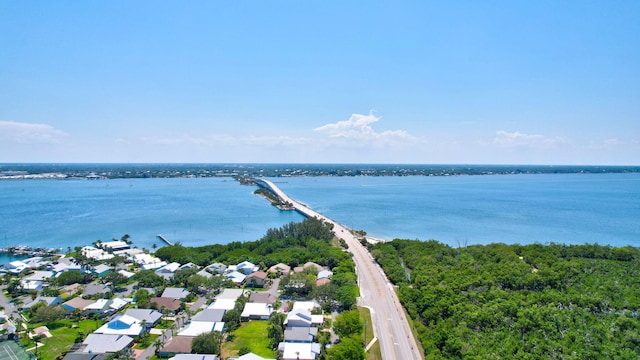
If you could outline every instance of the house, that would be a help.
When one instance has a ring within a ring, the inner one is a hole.
[[[323,270],[319,271],[317,276],[317,280],[325,279],[329,279],[334,274],[329,270]]]
[[[33,328],[33,333],[37,336],[43,337],[44,338],[48,338],[52,337],[52,335],[47,327],[48,326],[41,326],[34,329]]]
[[[301,309],[299,310],[294,310],[288,313],[286,319],[284,323],[287,327],[310,327],[320,325],[323,323],[323,315],[314,315],[308,310]]]
[[[101,334],[93,333],[88,335],[83,344],[82,351],[89,353],[114,353],[122,350],[130,346],[133,341],[132,337],[126,335],[108,334]]]
[[[78,271],[82,271],[82,266],[74,262],[73,259],[64,258],[60,258],[57,263],[53,264],[50,264],[46,267],[50,270],[56,273],[62,273],[66,271],[74,270]]]
[[[98,300],[87,306],[83,309],[85,312],[90,313],[103,313],[110,310],[110,307],[109,307],[112,302],[110,299],[98,299]]]
[[[23,278],[22,281],[34,281],[49,282],[51,278],[53,278],[55,274],[53,271],[34,271],[33,273]]]
[[[306,310],[310,311],[320,306],[317,302],[313,301],[295,301],[292,310]]]
[[[117,311],[121,309],[125,306],[133,301],[133,299],[129,298],[121,298],[117,297],[119,298],[114,298],[109,306],[110,310]]]
[[[190,337],[194,337],[204,333],[215,331],[223,332],[222,331],[224,327],[224,322],[197,321],[192,321],[178,333],[178,336]]]
[[[144,322],[146,327],[149,328],[153,327],[162,317],[162,313],[155,310],[149,309],[127,309],[124,314],[125,315],[138,319],[141,323]]]
[[[208,308],[201,311],[194,315],[191,319],[193,321],[202,321],[221,322],[224,315],[226,311],[222,309],[210,309]]]
[[[160,357],[167,357],[171,354],[187,354],[191,353],[191,344],[193,340],[193,337],[174,336],[160,349],[159,354]]]
[[[160,268],[168,264],[167,263],[154,256],[144,253],[138,253],[133,256],[133,261],[142,267],[143,270],[155,269]]]
[[[282,360],[315,360],[320,353],[320,344],[316,343],[293,343],[283,342],[279,344],[279,349],[282,353]]]
[[[112,288],[108,285],[102,284],[87,284],[84,288],[82,295],[93,296],[93,295],[110,293]]]
[[[244,294],[244,290],[242,289],[223,289],[221,293],[216,296],[216,299],[225,299],[236,300]]]
[[[204,277],[208,279],[214,276],[209,272],[203,269],[203,270],[198,271],[196,274],[197,275]]]
[[[251,352],[235,358],[228,358],[231,360],[273,360],[275,359],[270,359],[264,358]]]
[[[82,253],[85,257],[99,261],[103,260],[107,260],[112,258],[115,256],[112,254],[110,254],[101,249],[96,248],[91,246],[86,246],[81,249]]]
[[[197,265],[191,262],[187,262],[189,263],[184,264],[179,267],[179,270],[185,269],[196,268],[196,269],[199,268]]]
[[[305,269],[312,267],[314,267],[318,272],[324,269],[322,266],[316,263],[312,262],[308,262],[304,264],[303,267]]]
[[[64,360],[107,360],[107,358],[112,356],[106,353],[90,353],[72,352],[68,352],[63,359]]]
[[[272,304],[274,303],[276,299],[275,298],[271,293],[267,292],[254,292],[250,294],[249,302],[256,303],[263,303]]]
[[[60,303],[62,299],[59,297],[52,297],[38,296],[36,299],[29,303],[23,306],[24,310],[32,307],[38,303],[41,302],[45,302],[46,307],[47,306],[52,306],[60,304]]]
[[[224,264],[220,263],[216,263],[209,265],[204,269],[212,273],[219,274],[221,274],[225,272],[227,268],[228,267]]]
[[[116,240],[114,241],[105,242],[101,243],[101,247],[106,250],[111,252],[127,250],[130,249],[130,245],[127,243],[123,241]]]
[[[238,264],[237,264],[234,270],[243,273],[244,275],[248,275],[254,272],[259,270],[259,267],[252,263],[247,261],[245,261]]]
[[[219,309],[227,311],[229,310],[233,310],[235,306],[236,300],[228,299],[218,299],[208,306],[208,309]]]
[[[172,262],[172,263],[166,265],[155,270],[155,272],[157,275],[162,277],[168,280],[172,278],[177,270],[180,268],[180,264],[176,262]]]
[[[190,293],[189,291],[184,288],[173,288],[169,287],[164,289],[164,291],[161,296],[166,298],[170,298],[184,300]]]
[[[179,354],[172,357],[168,359],[170,360],[219,360],[218,356],[214,354]]]
[[[242,273],[237,271],[232,271],[225,274],[225,276],[229,278],[233,283],[240,284],[244,281],[246,277],[247,276]]]
[[[150,304],[154,303],[157,305],[157,309],[159,309],[159,310],[163,308],[166,310],[173,312],[179,309],[182,303],[179,299],[170,298],[162,297],[151,297],[149,301]]]
[[[143,333],[144,329],[141,325],[141,321],[131,316],[127,315],[118,315],[98,329],[94,333],[98,334],[102,334],[125,335],[134,337],[139,335]]]
[[[267,275],[269,275],[265,272],[260,271],[256,271],[246,276],[245,281],[248,286],[259,287],[264,287],[267,280]]]
[[[67,296],[71,296],[77,293],[82,292],[83,288],[80,284],[75,283],[67,286],[62,287],[60,290],[60,295],[64,297]]]
[[[11,273],[14,274],[20,274],[30,269],[28,265],[21,261],[13,261],[6,265],[7,270]]]
[[[316,280],[316,285],[317,287],[325,285],[330,283],[332,281],[328,278],[324,278],[322,279]]]
[[[281,263],[277,263],[279,264],[274,265],[268,269],[267,273],[275,273],[280,276],[281,275],[285,275],[289,274],[291,270],[291,266]]]
[[[96,275],[96,276],[101,277],[105,275],[113,269],[109,266],[105,264],[101,264],[94,267],[92,272]]]
[[[127,279],[131,279],[135,274],[136,273],[125,271],[127,270],[119,270],[118,273],[123,276],[127,278]]]
[[[26,258],[28,259],[23,259],[22,262],[32,269],[35,269],[48,264],[48,262],[43,261],[43,258],[39,256],[35,256],[37,257]]]
[[[25,291],[29,291],[34,290],[38,292],[42,291],[43,290],[45,286],[45,282],[41,281],[29,281],[21,280],[20,284],[23,290]]]
[[[318,328],[314,327],[287,327],[284,332],[284,342],[301,343],[310,343],[314,342],[318,332]]]
[[[241,314],[241,318],[245,320],[254,319],[264,320],[268,320],[273,310],[271,305],[266,303],[251,303],[247,302]]]
[[[87,300],[83,299],[80,297],[76,297],[62,304],[62,307],[67,310],[72,311],[79,310],[83,310],[88,306],[94,303],[96,301],[94,300]]]

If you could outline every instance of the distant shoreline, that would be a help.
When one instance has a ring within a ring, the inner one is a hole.
[[[596,173],[640,173],[640,165],[478,165],[384,164],[96,164],[37,164],[1,163],[0,168],[0,179],[9,180],[38,179],[84,179],[89,180],[143,178],[187,178],[220,177],[233,178],[244,184],[251,184],[254,177],[313,177],[326,176],[331,177],[354,176],[442,176],[487,175],[541,174]]]

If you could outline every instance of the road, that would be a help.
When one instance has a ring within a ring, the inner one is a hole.
[[[267,180],[261,179],[282,199],[293,204],[297,211],[309,217],[315,217],[332,224],[335,235],[346,242],[355,262],[360,293],[359,305],[367,307],[371,310],[374,332],[379,342],[383,359],[399,359],[406,360],[423,358],[410,329],[403,310],[393,287],[381,269],[368,252],[348,228],[336,222],[292,199],[272,182]]]

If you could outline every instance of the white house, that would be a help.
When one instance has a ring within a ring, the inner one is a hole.
[[[83,343],[84,347],[83,352],[88,353],[114,353],[122,350],[129,346],[133,342],[133,338],[125,335],[105,334],[97,334],[89,334]]]
[[[99,328],[95,333],[102,334],[107,334],[126,335],[134,337],[139,335],[143,332],[143,328],[141,325],[141,321],[131,316],[127,315],[118,315],[106,324]]]
[[[273,311],[271,304],[261,303],[246,303],[242,313],[241,314],[241,318],[246,319],[253,319],[268,320],[270,315]]]
[[[288,313],[284,325],[290,327],[310,327],[320,325],[323,323],[323,315],[312,315],[310,311],[306,310],[294,310]]]
[[[282,353],[282,360],[315,360],[318,356],[320,352],[320,344],[316,343],[290,343],[284,342],[279,344],[279,349]]]
[[[247,261],[245,261],[236,265],[235,270],[236,271],[243,273],[244,275],[248,275],[254,272],[259,270],[259,267],[252,263]]]

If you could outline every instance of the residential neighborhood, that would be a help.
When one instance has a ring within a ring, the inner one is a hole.
[[[126,241],[115,240],[110,242],[101,242],[51,257],[35,257],[12,261],[3,268],[3,306],[0,318],[4,338],[19,342],[27,353],[41,359],[81,360],[126,359],[216,360],[223,359],[252,360],[268,359],[315,360],[339,338],[331,329],[337,313],[330,300],[313,299],[307,287],[310,281],[315,288],[331,283],[332,269],[312,262],[297,266],[280,263],[268,267],[245,261],[235,264],[214,263],[204,266],[189,263],[167,262],[148,251],[139,250]],[[220,343],[216,352],[202,354],[196,339],[210,333],[218,334]],[[262,331],[263,348],[254,351],[248,345],[233,345],[254,337],[251,331]]]

